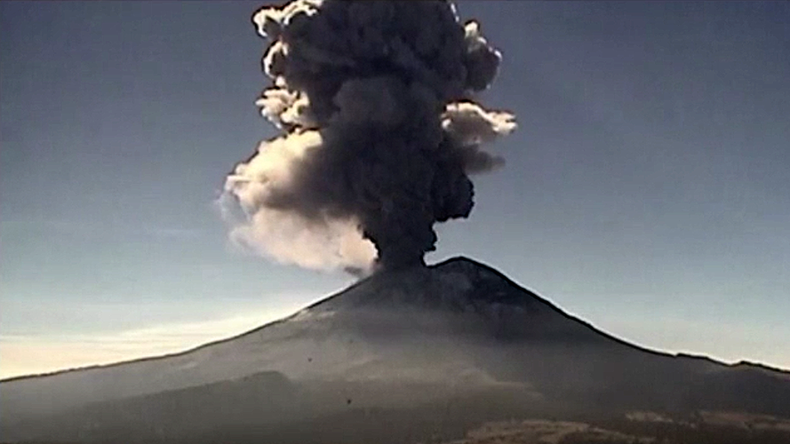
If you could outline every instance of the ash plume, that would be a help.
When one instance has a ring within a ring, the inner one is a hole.
[[[264,116],[282,130],[282,136],[261,143],[252,158],[238,164],[226,179],[221,204],[228,216],[235,205],[237,217],[231,217],[231,238],[279,261],[313,268],[365,270],[375,265],[389,269],[423,264],[424,253],[435,249],[434,223],[468,216],[473,206],[473,185],[468,175],[489,171],[503,163],[501,158],[481,149],[481,145],[515,129],[514,116],[506,112],[489,111],[472,101],[473,93],[487,88],[496,76],[501,56],[485,41],[476,22],[461,24],[450,1],[398,1],[296,0],[282,7],[262,8],[252,18],[259,34],[271,42],[262,60],[264,73],[273,81],[256,103]]]

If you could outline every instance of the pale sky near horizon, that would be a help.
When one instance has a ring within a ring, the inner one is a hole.
[[[659,3],[461,1],[457,8],[462,19],[479,19],[484,34],[505,56],[499,78],[480,100],[486,106],[514,111],[520,129],[494,146],[509,162],[503,170],[476,178],[476,206],[469,220],[440,225],[438,251],[428,257],[429,263],[462,254],[492,266],[567,311],[620,338],[654,349],[707,355],[730,362],[744,359],[790,369],[790,105],[790,4],[746,2]],[[239,333],[288,314],[349,284],[353,278],[279,265],[232,248],[214,204],[226,173],[276,130],[259,116],[253,102],[267,84],[258,64],[266,43],[255,34],[249,17],[263,2],[0,2],[0,378],[172,352]]]

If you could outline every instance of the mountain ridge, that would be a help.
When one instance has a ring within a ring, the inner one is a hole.
[[[476,267],[494,275],[505,282],[526,292],[533,298],[566,318],[584,325],[596,333],[620,344],[645,352],[662,356],[677,358],[703,360],[710,363],[731,368],[748,367],[783,374],[790,378],[790,370],[757,362],[743,360],[733,363],[723,362],[703,354],[680,352],[674,353],[632,343],[625,339],[603,330],[597,327],[589,321],[569,314],[551,302],[534,292],[522,286],[494,268],[464,256],[454,256],[438,263],[423,267],[421,271],[458,267]],[[296,317],[301,313],[322,307],[348,292],[365,285],[369,280],[376,277],[375,273],[355,282],[346,288],[310,304],[290,315],[269,322],[241,333],[211,341],[180,351],[104,364],[91,365],[48,372],[15,376],[0,380],[0,384],[30,379],[43,378],[74,372],[111,368],[128,364],[152,361],[181,356],[203,349],[235,340],[261,331],[272,326],[284,323]],[[405,270],[400,270],[391,274],[395,275],[402,274]],[[407,268],[404,272],[414,271]]]
[[[453,258],[435,265],[375,274],[284,318],[236,335],[174,354],[0,381],[0,429],[34,440],[58,435],[60,429],[81,437],[87,426],[98,440],[132,427],[140,428],[142,442],[153,439],[150,430],[171,430],[189,425],[190,411],[200,415],[202,431],[233,427],[233,416],[211,417],[212,407],[232,406],[247,425],[255,423],[254,409],[288,410],[281,426],[298,431],[297,423],[318,424],[335,415],[346,415],[351,402],[364,413],[369,410],[445,416],[442,405],[454,405],[454,414],[469,422],[538,414],[576,415],[587,414],[622,415],[630,411],[654,411],[687,414],[702,410],[742,411],[790,418],[790,373],[750,364],[726,364],[704,357],[664,353],[632,344],[569,314],[490,267],[466,258]],[[175,422],[151,416],[150,411],[162,411],[162,405],[173,405]],[[281,394],[277,403],[265,400],[268,389]],[[201,400],[201,410],[191,407],[190,399]],[[258,393],[249,399],[244,393]]]

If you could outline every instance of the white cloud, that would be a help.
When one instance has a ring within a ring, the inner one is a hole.
[[[261,311],[204,321],[150,326],[111,333],[58,335],[0,335],[0,379],[29,374],[43,373],[66,369],[128,360],[183,351],[213,341],[233,336],[294,313],[298,307],[286,307],[281,309]]]

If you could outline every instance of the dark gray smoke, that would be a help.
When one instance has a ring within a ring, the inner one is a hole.
[[[284,135],[261,144],[256,154],[227,177],[222,203],[238,203],[243,212],[235,222],[232,238],[282,261],[315,268],[368,268],[376,261],[386,269],[422,264],[424,254],[435,249],[434,223],[468,216],[473,206],[473,186],[468,174],[488,171],[502,163],[502,159],[480,149],[480,145],[516,128],[511,113],[486,111],[471,100],[472,93],[487,88],[497,73],[501,55],[482,38],[477,23],[460,24],[453,5],[447,1],[388,1],[296,0],[281,8],[262,8],[252,17],[259,33],[271,42],[263,58],[263,69],[273,82],[258,101],[263,115],[283,130]]]

